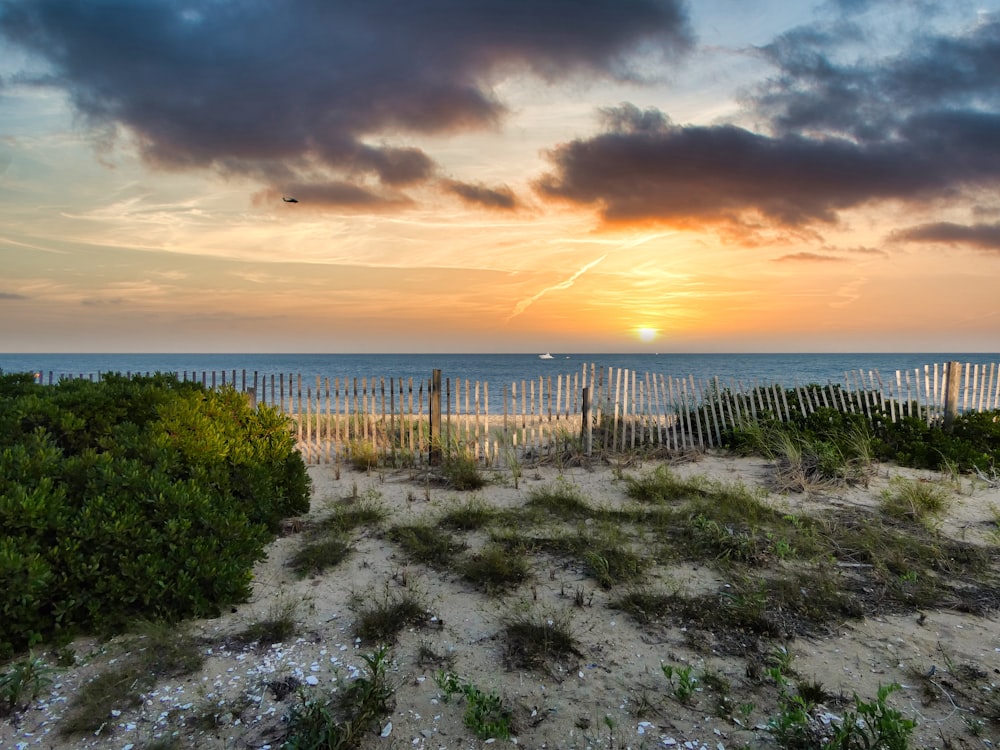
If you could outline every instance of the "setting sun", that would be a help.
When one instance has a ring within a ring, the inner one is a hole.
[[[637,333],[640,340],[647,343],[653,341],[656,337],[657,333],[656,329],[645,327],[641,327],[637,329]]]

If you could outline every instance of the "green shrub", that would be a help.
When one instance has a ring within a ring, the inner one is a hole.
[[[216,614],[222,606],[247,598],[253,564],[264,556],[264,547],[281,519],[308,510],[309,479],[285,417],[271,407],[250,408],[246,398],[230,388],[216,392],[164,375],[129,378],[113,375],[100,382],[67,379],[54,386],[35,385],[15,376],[0,376],[0,488],[0,583],[6,595],[0,603],[0,657],[47,639],[67,637],[82,630],[115,631],[137,618],[169,621]]]
[[[756,420],[749,420],[722,435],[725,446],[742,453],[781,457],[786,451],[775,446],[787,446],[790,442],[805,449],[808,461],[816,467],[818,476],[852,480],[863,477],[865,467],[874,460],[893,461],[900,465],[937,470],[953,467],[963,471],[989,470],[1000,464],[1000,411],[968,412],[957,416],[949,433],[938,421],[928,424],[926,420],[912,415],[913,409],[907,409],[903,417],[895,421],[877,407],[871,406],[868,414],[844,412],[824,407],[803,416],[797,407],[797,392],[793,389],[786,392],[792,414],[788,422],[779,421],[771,412],[759,413]]]
[[[947,432],[937,423],[927,424],[924,420],[913,417],[906,417],[897,422],[883,420],[877,421],[878,451],[880,458],[895,461],[901,465],[938,470],[954,467],[962,471],[985,470],[995,467],[1000,461],[1000,411],[995,410],[984,412],[967,412],[956,417],[951,432]]]

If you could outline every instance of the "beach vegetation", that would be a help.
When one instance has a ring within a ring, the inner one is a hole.
[[[475,490],[480,489],[488,483],[487,477],[481,471],[477,457],[471,452],[459,446],[454,446],[446,452],[442,459],[440,470],[441,477],[447,487],[461,491]]]
[[[435,675],[435,681],[443,691],[445,701],[449,701],[459,694],[466,700],[466,709],[462,722],[481,740],[509,740],[513,735],[513,712],[498,694],[481,690],[473,684],[463,680],[455,672],[440,670]]]
[[[10,375],[0,375],[0,529],[0,582],[6,593],[0,604],[0,658],[50,639],[68,639],[80,631],[119,632],[137,618],[170,621],[217,614],[222,607],[248,598],[251,566],[263,557],[265,544],[278,532],[281,520],[308,511],[310,483],[302,457],[296,452],[288,418],[269,406],[250,407],[246,396],[228,387],[214,392],[165,374],[132,378],[107,374],[101,381],[65,380],[54,386],[31,386]]]
[[[408,627],[425,625],[431,616],[426,605],[419,594],[411,589],[401,590],[392,590],[387,583],[379,594],[369,591],[363,594],[359,593],[352,595],[350,605],[356,616],[354,627],[355,635],[366,641],[378,644],[394,642],[398,634]]]
[[[964,472],[989,471],[1000,464],[1000,410],[968,411],[957,415],[950,429],[945,431],[940,419],[927,419],[913,403],[901,403],[897,407],[901,413],[890,414],[878,393],[858,393],[848,409],[828,407],[802,409],[798,389],[785,389],[783,398],[788,402],[787,420],[778,418],[764,389],[756,389],[748,394],[729,394],[728,398],[739,402],[738,413],[744,415],[735,427],[727,428],[722,435],[724,446],[741,453],[763,455],[776,461],[780,480],[790,489],[833,483],[866,484],[877,461],[891,461],[907,467]],[[807,386],[806,390],[824,392],[826,403],[849,404],[840,386]],[[750,409],[750,401],[757,401],[759,408]]]
[[[610,522],[581,523],[576,530],[561,532],[546,536],[531,537],[530,544],[534,549],[545,551],[551,554],[568,556],[578,562],[586,574],[596,580],[602,588],[608,589],[637,580],[652,562],[649,558],[634,551],[627,531]]]
[[[319,574],[342,563],[353,551],[350,534],[360,526],[378,526],[388,517],[388,510],[381,501],[379,492],[371,487],[363,493],[332,503],[332,511],[318,521],[307,524],[304,543],[291,556],[287,564],[299,577]]]
[[[890,487],[883,491],[880,508],[888,517],[914,522],[925,523],[939,517],[948,507],[950,493],[942,484],[928,480],[908,479],[901,477],[894,477],[890,482]]]
[[[461,531],[470,531],[480,529],[492,523],[498,518],[499,514],[496,508],[488,504],[478,497],[473,497],[449,509],[442,514],[438,522],[440,526]]]
[[[74,735],[97,732],[109,721],[113,710],[122,711],[140,706],[144,695],[162,678],[179,678],[201,669],[206,657],[200,641],[175,627],[161,623],[147,623],[141,625],[136,632],[123,638],[114,656],[96,676],[79,687],[70,701],[67,715],[59,726],[59,733],[66,735]]]
[[[229,641],[239,645],[252,645],[262,650],[276,643],[286,641],[300,630],[300,611],[303,600],[287,596],[281,596],[270,603],[265,614],[253,620]]]
[[[495,542],[490,542],[479,551],[464,558],[457,563],[457,568],[463,578],[472,583],[482,587],[490,594],[499,594],[522,583],[531,575],[531,568],[523,552],[511,551],[511,549]]]
[[[298,702],[290,711],[287,718],[287,729],[281,747],[287,750],[349,750],[360,746],[364,738],[375,731],[381,722],[391,712],[394,689],[388,680],[389,649],[383,646],[361,657],[365,663],[366,674],[341,685],[331,694],[303,691],[298,693]]]
[[[524,609],[508,616],[503,623],[504,657],[510,667],[540,670],[551,670],[572,657],[582,658],[578,641],[571,627],[569,616],[564,613],[549,614]]]
[[[499,445],[500,444],[503,457],[503,462],[509,471],[513,482],[514,489],[518,489],[521,477],[523,476],[523,467],[521,459],[521,452],[514,441],[513,436],[505,432],[501,432],[496,434]]]
[[[714,489],[712,483],[700,474],[688,479],[679,478],[667,465],[661,465],[651,472],[638,476],[629,476],[625,478],[627,496],[642,503],[653,504],[666,504],[688,500],[698,497],[706,497],[711,495]]]
[[[426,521],[412,524],[394,526],[387,532],[387,537],[401,548],[410,560],[433,567],[447,568],[455,556],[467,548],[466,544],[447,531]]]
[[[562,479],[544,487],[533,489],[528,495],[527,503],[528,508],[541,509],[554,516],[567,520],[593,517],[595,513],[579,488]]]
[[[658,622],[675,610],[677,601],[681,597],[676,593],[672,593],[647,587],[640,586],[631,588],[615,598],[610,600],[608,604],[609,608],[625,612],[642,625],[646,625]]]
[[[853,708],[849,709],[834,723],[822,722],[815,714],[817,705],[800,694],[790,695],[783,693],[779,713],[769,721],[767,727],[780,747],[790,750],[811,750],[815,748],[826,750],[908,750],[910,736],[916,727],[916,722],[903,716],[901,712],[888,704],[888,696],[901,688],[897,683],[879,686],[874,700],[866,701],[855,695]]]
[[[379,465],[379,452],[375,444],[372,440],[362,439],[354,439],[349,441],[348,446],[348,454],[350,463],[355,470],[361,472],[369,472]]]
[[[323,538],[311,540],[296,550],[288,561],[288,565],[296,574],[300,578],[319,574],[338,565],[346,559],[352,550],[350,543],[340,535],[330,535]]]
[[[352,491],[352,495],[342,500],[329,503],[330,513],[316,523],[316,532],[321,533],[338,533],[347,534],[362,526],[378,526],[389,516],[389,510],[381,500],[381,495],[373,486],[361,493]]]
[[[661,670],[668,683],[670,693],[679,703],[686,704],[691,703],[699,679],[693,673],[693,667],[689,665],[679,666],[661,663]]]
[[[769,413],[755,420],[743,418],[735,429],[730,429],[724,439],[729,447],[740,453],[761,455],[773,462],[775,487],[783,492],[801,492],[821,487],[849,484],[867,484],[876,461],[875,434],[868,418],[858,414],[840,412],[835,409],[824,407],[804,416],[798,415],[791,421],[782,421]]]
[[[0,671],[0,717],[27,709],[52,683],[53,668],[49,667],[41,657],[28,653],[25,657],[5,665]]]

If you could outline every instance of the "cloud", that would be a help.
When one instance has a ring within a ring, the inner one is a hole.
[[[761,221],[788,229],[836,223],[844,211],[886,201],[919,202],[956,199],[967,188],[1000,187],[1000,77],[1000,19],[987,15],[980,23],[954,35],[915,33],[891,54],[881,55],[860,26],[842,21],[794,29],[758,51],[761,57],[775,67],[776,74],[745,94],[744,120],[758,122],[756,131],[735,124],[679,125],[657,108],[641,110],[630,102],[599,113],[604,126],[598,134],[557,145],[546,153],[552,168],[534,183],[541,196],[596,208],[606,222],[657,222],[679,227],[714,225],[760,227]]]
[[[926,242],[967,245],[977,248],[992,251],[1000,252],[1000,223],[965,225],[948,222],[936,222],[923,224],[893,233],[891,239],[901,241]]]
[[[888,257],[888,253],[884,249],[865,246],[855,246],[857,247],[841,248],[837,249],[843,252],[865,256],[871,256]]]
[[[994,153],[979,160],[953,158],[969,142],[976,123],[944,122],[924,137],[916,133],[913,139],[947,141],[948,153],[932,152],[930,143],[862,145],[844,138],[812,138],[799,135],[766,136],[732,125],[678,127],[657,111],[641,111],[627,103],[616,111],[614,128],[596,136],[560,145],[547,154],[555,169],[535,183],[542,196],[597,206],[608,222],[650,220],[674,224],[738,222],[757,214],[789,227],[836,220],[837,211],[881,199],[930,197],[944,186],[992,180],[1000,176],[1000,156]]]
[[[649,47],[671,54],[682,54],[693,42],[682,0],[485,0],[470,3],[451,0],[302,0],[291,6],[266,0],[222,0],[183,7],[172,0],[106,0],[99,5],[81,0],[0,0],[0,35],[44,59],[49,70],[35,82],[64,89],[76,110],[97,133],[123,128],[133,135],[147,160],[167,169],[212,168],[265,180],[274,191],[288,190],[287,183],[316,182],[323,187],[346,181],[364,186],[369,178],[394,189],[427,181],[437,168],[431,156],[412,146],[401,147],[385,141],[406,134],[445,133],[497,126],[507,111],[492,85],[516,69],[554,80],[581,72],[593,77],[629,77],[628,56]],[[347,201],[364,202],[360,191]]]
[[[512,190],[506,185],[493,188],[478,184],[473,184],[449,180],[445,180],[442,184],[447,192],[453,193],[467,203],[480,205],[488,208],[506,210],[515,210],[518,206],[518,201]]]
[[[844,258],[810,252],[801,252],[797,253],[789,254],[774,259],[774,262],[818,262],[822,263],[833,262],[845,262]]]
[[[793,29],[759,50],[762,57],[775,66],[778,72],[748,95],[748,104],[756,113],[765,117],[775,132],[807,132],[845,135],[865,142],[893,140],[904,133],[911,118],[939,113],[995,111],[1000,88],[995,72],[1000,63],[1000,17],[986,15],[984,20],[965,32],[953,35],[914,31],[899,51],[887,56],[839,55],[840,48],[867,42],[865,31],[858,25],[843,22]]]
[[[4,292],[0,291],[0,301],[5,300],[25,300],[29,298],[24,295],[10,292]]]

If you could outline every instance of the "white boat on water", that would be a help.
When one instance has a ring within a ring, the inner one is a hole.
[[[550,359],[554,359],[554,357],[549,353],[546,353],[538,355],[540,359],[546,359],[544,360]]]

